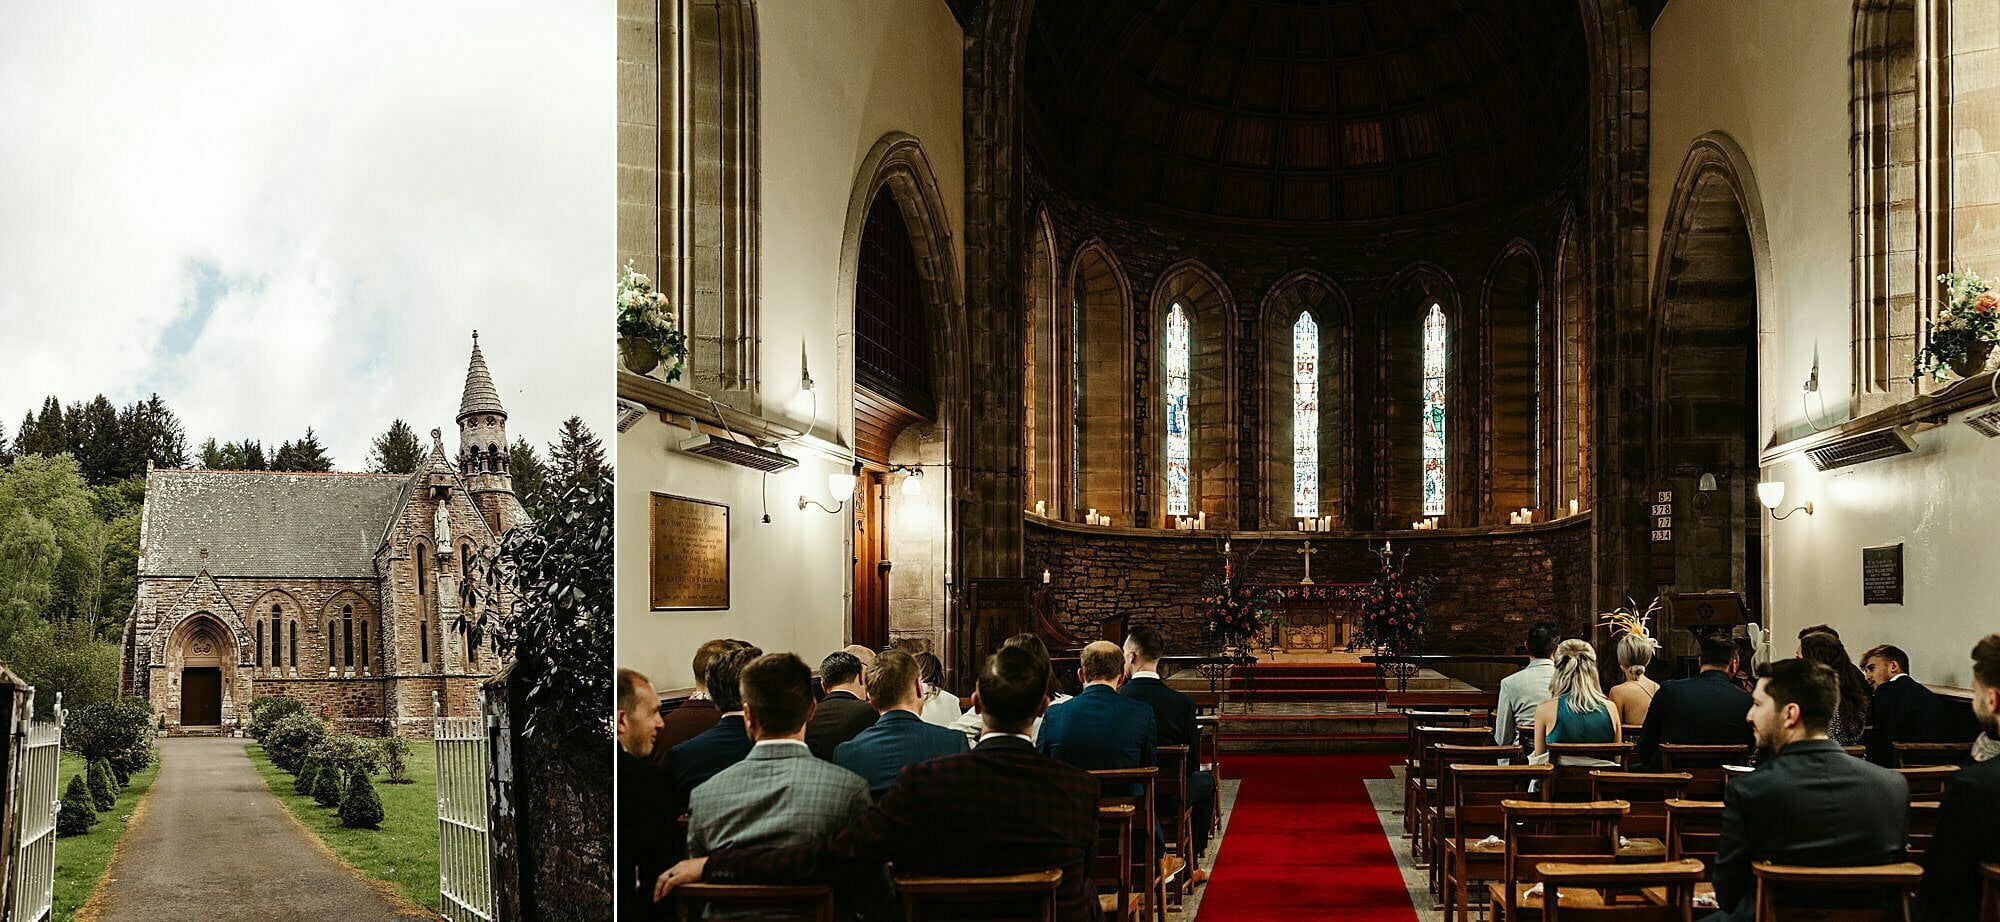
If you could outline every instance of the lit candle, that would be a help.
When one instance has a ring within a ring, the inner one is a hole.
[[[1042,575],[1042,581],[1044,585],[1048,585],[1051,581],[1051,572],[1046,567]]]
[[[1037,516],[1046,517],[1046,500],[1037,500],[1035,504],[1035,512]]]
[[[1086,520],[1088,524],[1095,525],[1101,524],[1098,520],[1099,518],[1097,510],[1091,507],[1088,511]]]
[[[1390,552],[1392,547],[1392,541],[1385,539],[1385,545],[1384,549],[1385,553]]]
[[[1229,541],[1225,540],[1224,551],[1225,555],[1229,555],[1231,546]]]
[[[1569,514],[1572,516],[1579,514],[1579,501],[1573,498],[1569,500]]]
[[[1197,514],[1196,527],[1199,529],[1205,529],[1205,510]]]

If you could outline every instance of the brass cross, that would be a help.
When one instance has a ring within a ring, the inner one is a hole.
[[[1312,556],[1319,552],[1311,547],[1310,539],[1304,542],[1304,546],[1295,552],[1304,557],[1305,567],[1305,575],[1301,582],[1302,585],[1312,585],[1314,581],[1311,577],[1310,568]]]

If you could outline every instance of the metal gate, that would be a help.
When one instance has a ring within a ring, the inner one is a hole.
[[[483,723],[485,691],[481,689],[474,717],[444,717],[439,694],[433,692],[433,728],[436,751],[440,832],[440,894],[444,918],[457,922],[492,922],[496,919],[489,824],[487,738]]]
[[[13,897],[9,920],[16,922],[38,922],[49,917],[52,910],[55,837],[60,795],[58,788],[61,736],[65,716],[61,693],[57,694],[53,720],[29,720],[21,733],[14,808],[18,833],[16,849],[11,861],[8,888]],[[32,689],[27,712],[32,714]]]

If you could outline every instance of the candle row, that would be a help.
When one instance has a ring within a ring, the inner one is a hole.
[[[1333,517],[1329,515],[1312,518],[1303,517],[1296,519],[1297,525],[1296,530],[1303,532],[1328,532],[1334,530]]]
[[[1112,524],[1111,518],[1108,516],[1098,515],[1096,508],[1088,509],[1085,519],[1085,524],[1100,526],[1108,526]]]
[[[1413,522],[1411,526],[1412,530],[1433,530],[1439,527],[1440,519],[1437,517],[1430,517]]]
[[[1206,530],[1205,511],[1192,516],[1186,516],[1174,517],[1172,521],[1172,529],[1177,530]]]
[[[1510,514],[1510,524],[1518,525],[1533,524],[1535,513],[1533,509],[1528,507],[1524,507],[1518,511]]]

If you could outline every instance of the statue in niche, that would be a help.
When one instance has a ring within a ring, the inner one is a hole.
[[[448,506],[448,493],[440,492],[436,502],[434,512],[434,537],[439,555],[443,556],[451,553],[451,540]]]

